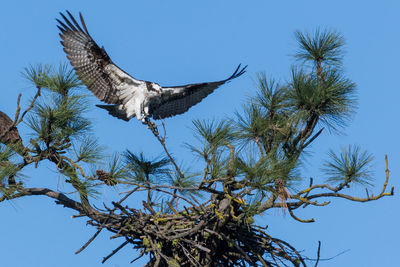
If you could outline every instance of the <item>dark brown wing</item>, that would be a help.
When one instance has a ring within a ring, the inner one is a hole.
[[[0,139],[0,142],[5,143],[10,143],[10,142],[14,143],[20,140],[21,140],[18,130],[16,127],[13,127],[10,131],[5,134],[4,137]],[[6,132],[13,123],[13,121],[4,113],[0,111],[0,138]]]
[[[69,17],[69,20],[65,15],[60,13],[64,21],[56,19],[60,25],[56,26],[61,30],[60,36],[62,39],[61,43],[64,47],[67,57],[74,68],[78,77],[93,93],[97,98],[109,104],[116,104],[120,102],[119,96],[122,84],[128,80],[128,83],[132,84],[139,82],[119,68],[113,63],[103,47],[101,48],[97,45],[90,35],[81,14],[80,19],[82,28],[69,11],[66,11]]]
[[[154,119],[161,119],[184,113],[191,107],[202,101],[205,97],[212,93],[215,89],[229,81],[238,77],[245,73],[247,66],[240,69],[241,65],[239,65],[233,74],[228,78],[224,80],[214,82],[210,82],[191,84],[186,85],[182,86],[168,87],[163,87],[162,89],[163,91],[161,97],[161,105],[153,108],[150,112],[153,116]]]

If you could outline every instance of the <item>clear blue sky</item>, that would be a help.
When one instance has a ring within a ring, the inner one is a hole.
[[[400,2],[394,0],[368,1],[310,1],[232,1],[172,1],[47,1],[3,1],[1,5],[0,28],[1,88],[0,109],[13,116],[18,93],[22,91],[24,103],[33,95],[33,88],[21,77],[20,72],[30,64],[41,63],[58,64],[66,60],[60,44],[55,19],[60,11],[67,9],[76,14],[80,11],[84,14],[89,30],[99,45],[104,46],[114,62],[137,78],[155,81],[163,85],[177,85],[191,82],[210,81],[228,77],[239,62],[249,65],[247,74],[221,88],[187,113],[167,120],[168,146],[185,166],[190,167],[191,155],[181,144],[193,141],[190,128],[192,119],[222,118],[239,109],[246,98],[254,93],[254,76],[263,70],[269,76],[282,81],[289,78],[289,69],[293,61],[290,55],[297,49],[292,33],[296,30],[312,30],[316,27],[338,29],[347,39],[345,66],[346,75],[358,85],[359,108],[344,135],[331,135],[326,131],[314,145],[303,175],[322,181],[319,167],[329,148],[337,149],[346,144],[358,144],[375,155],[376,193],[384,180],[384,155],[389,154],[392,184],[400,189],[399,122],[399,65],[400,21],[399,16]],[[311,257],[315,255],[318,240],[322,241],[322,258],[328,258],[349,249],[345,254],[326,262],[321,262],[321,266],[398,266],[400,206],[399,196],[395,196],[364,204],[338,200],[327,207],[306,209],[297,212],[298,216],[305,218],[314,217],[317,222],[310,224],[301,224],[276,212],[268,212],[257,221],[269,226],[270,233],[291,243]],[[128,266],[137,253],[128,247],[101,266],[101,259],[119,245],[121,241],[108,241],[109,233],[102,233],[90,247],[76,257],[73,253],[91,237],[95,229],[85,226],[85,219],[69,219],[74,212],[55,205],[52,200],[42,197],[29,197],[0,204],[1,267]],[[95,121],[94,129],[102,144],[106,144],[110,153],[128,148],[134,151],[144,151],[150,156],[159,154],[162,150],[149,131],[137,121],[126,123],[107,116],[104,111],[94,109],[87,115]],[[30,186],[45,186],[67,192],[71,190],[62,183],[53,166],[44,164],[36,170],[25,171]],[[109,202],[114,194],[105,191],[100,201]],[[358,187],[348,193],[364,195],[364,188]],[[27,143],[26,130],[22,126],[21,131]],[[92,96],[93,105],[99,102]]]

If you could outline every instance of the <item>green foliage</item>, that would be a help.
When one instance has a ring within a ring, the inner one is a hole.
[[[167,173],[168,181],[172,186],[180,188],[195,188],[197,187],[199,183],[197,174],[193,173],[194,174],[190,174],[189,170],[185,171],[182,172],[186,174],[183,178],[180,174],[175,171],[171,171]],[[188,195],[190,191],[191,194],[199,197],[202,196],[202,192],[199,190],[191,190],[180,189],[176,190],[181,194],[184,195]]]
[[[79,140],[78,147],[75,145],[73,146],[73,150],[75,154],[76,158],[76,162],[80,162],[80,161],[88,163],[94,163],[98,162],[104,158],[103,151],[104,151],[104,147],[100,146],[97,139],[91,136],[86,136],[81,140]]]
[[[54,70],[52,66],[48,65],[39,64],[35,66],[31,65],[23,70],[25,71],[23,73],[22,71],[23,78],[24,77],[34,85],[39,88],[43,88],[47,87],[49,83],[48,81]]]
[[[12,163],[8,161],[2,161],[4,162],[0,162],[0,181],[4,180],[4,178],[9,177],[13,177],[17,175],[17,174],[20,170],[17,165]]]
[[[289,183],[295,181],[299,179],[297,170],[298,162],[275,153],[271,153],[264,157],[260,158],[252,156],[251,154],[247,154],[247,159],[245,160],[239,157],[236,160],[235,164],[239,171],[238,173],[239,177],[243,176],[250,186],[256,189],[261,190],[270,191],[274,191],[273,184],[276,179],[281,179]]]
[[[277,148],[280,144],[290,133],[291,124],[290,117],[292,112],[288,102],[288,95],[286,87],[282,87],[273,81],[268,81],[264,73],[258,75],[258,91],[256,96],[252,98],[244,108],[244,114],[236,113],[236,135],[245,145],[260,138],[266,153],[268,153],[272,150]]]
[[[254,141],[255,138],[262,137],[266,131],[267,127],[265,119],[265,115],[259,104],[254,103],[250,103],[244,107],[244,113],[243,115],[238,112],[236,114],[237,119],[236,123],[237,130],[236,130],[238,138],[244,142],[244,144],[248,144]]]
[[[330,126],[339,125],[345,125],[345,122],[349,120],[354,113],[356,106],[356,84],[349,79],[344,77],[342,73],[337,70],[328,70],[325,74],[323,99],[321,101],[322,105],[320,107],[321,120],[326,124]]]
[[[223,177],[229,167],[228,164],[230,149],[233,143],[237,141],[234,130],[230,121],[222,121],[218,122],[213,120],[206,121],[197,120],[193,121],[195,136],[197,140],[201,143],[201,148],[191,144],[186,144],[187,147],[194,153],[206,162],[206,168],[204,176],[208,179],[215,179]]]
[[[114,153],[110,159],[108,163],[108,169],[107,169],[110,179],[114,181],[117,181],[126,179],[129,175],[130,174],[129,169],[125,166],[124,161],[118,153]]]
[[[90,121],[83,117],[82,113],[87,110],[82,96],[72,96],[70,97],[61,99],[55,98],[53,103],[48,103],[36,104],[34,108],[33,113],[28,119],[27,123],[30,128],[34,131],[34,135],[38,140],[46,143],[55,142],[61,143],[64,139],[78,136],[86,132],[90,129]]]
[[[323,83],[314,73],[307,74],[302,70],[296,69],[292,69],[292,80],[288,87],[288,101],[290,105],[296,112],[301,120],[305,121],[311,116],[319,116],[323,123],[333,128],[337,126],[343,126],[353,113],[355,106],[355,91],[356,85],[348,79],[343,76],[338,70],[329,70],[324,73]]]
[[[74,73],[73,69],[70,68],[68,64],[64,63],[59,66],[57,71],[53,66],[40,64],[36,65],[32,65],[25,69],[22,75],[30,82],[37,87],[44,88],[59,94],[62,96],[66,96],[70,93],[70,89],[79,88],[82,84],[79,80]]]
[[[336,31],[316,29],[314,33],[297,31],[295,33],[295,37],[299,45],[299,51],[295,54],[295,58],[299,60],[304,62],[309,61],[313,62],[314,64],[320,61],[324,62],[330,65],[341,65],[343,56],[344,37]]]
[[[222,147],[232,142],[233,138],[233,133],[231,128],[228,122],[226,121],[217,122],[212,120],[208,121],[195,120],[193,121],[195,137],[203,143],[203,147],[200,150],[191,145],[187,145],[192,151],[197,152],[200,156],[207,159],[209,155],[214,154]]]
[[[14,150],[9,146],[4,145],[0,145],[0,162],[3,162],[8,161],[16,154]]]
[[[16,157],[14,156],[18,155],[15,151],[15,145],[2,145],[1,143],[0,148],[0,187],[2,187],[1,184],[4,184],[5,179],[9,177],[13,177],[12,178],[15,182],[15,177],[22,178],[24,177],[24,175],[20,173],[21,169],[16,162]]]
[[[138,154],[132,152],[127,149],[123,155],[125,163],[127,168],[131,174],[129,179],[132,179],[137,182],[142,183],[158,183],[157,178],[158,178],[169,173],[169,168],[167,168],[171,161],[166,157],[158,157],[151,159],[146,158],[142,152]]]
[[[47,66],[39,65],[26,70],[25,76],[37,86],[48,90],[46,99],[41,101],[36,102],[32,113],[29,117],[27,121],[28,126],[33,130],[33,136],[39,141],[49,146],[51,144],[59,146],[65,143],[71,138],[78,137],[90,130],[90,121],[82,115],[88,110],[87,102],[84,96],[75,94],[71,91],[81,85],[70,68],[69,70],[66,65],[61,65],[58,70]]]
[[[100,196],[101,193],[99,191],[96,187],[97,187],[97,185],[94,180],[85,179],[83,180],[77,180],[70,183],[73,183],[74,187],[79,195],[79,196],[83,196],[87,199],[90,197],[96,199]]]
[[[329,182],[349,184],[347,183],[355,183],[372,186],[373,177],[373,173],[371,169],[371,164],[374,159],[373,155],[370,154],[366,151],[362,151],[360,147],[354,146],[349,145],[347,148],[343,147],[341,153],[337,155],[332,149],[328,153],[330,159],[324,163],[324,166],[323,170],[328,177]]]
[[[286,87],[281,86],[276,82],[273,79],[269,81],[268,80],[265,73],[259,73],[257,76],[257,87],[258,91],[256,96],[254,100],[267,110],[273,117],[276,113],[280,113],[284,111],[288,112],[289,103],[286,101],[288,100],[287,91]]]
[[[67,96],[71,94],[71,89],[75,89],[80,88],[82,84],[75,74],[73,69],[68,66],[70,65],[66,64],[60,64],[58,71],[53,70],[47,80],[47,84],[43,87],[48,89],[62,96]]]

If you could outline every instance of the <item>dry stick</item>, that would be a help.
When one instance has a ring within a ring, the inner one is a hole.
[[[120,204],[125,200],[132,194],[140,188],[138,187],[136,187],[136,188],[130,191],[119,201],[116,203]]]
[[[305,194],[304,198],[305,197],[309,194],[310,190],[311,191],[318,188],[323,189],[325,188],[331,191],[336,192],[338,191],[338,187],[331,187],[330,185],[326,184],[318,184],[316,185],[312,185],[308,188],[303,190],[296,194],[296,196],[301,196],[299,195]]]
[[[152,132],[154,136],[155,136],[162,146],[164,150],[174,166],[176,170],[181,178],[184,178],[184,174],[181,171],[173,158],[168,151],[165,144],[166,132],[166,130],[165,125],[163,121],[161,121],[164,131],[164,136],[162,139],[160,136],[157,128],[152,122],[148,121],[147,124],[149,128]]]
[[[25,196],[38,195],[44,195],[54,199],[56,199],[56,203],[75,210],[81,213],[85,212],[84,211],[82,204],[67,197],[65,194],[58,192],[52,190],[47,188],[22,188],[21,191],[13,195],[8,197],[8,199],[12,199],[21,197]],[[3,200],[1,197],[0,202]],[[90,215],[92,214],[87,214]]]
[[[317,256],[316,262],[314,266],[315,267],[317,267],[318,264],[320,259],[320,255],[321,241],[318,241],[318,245]]]
[[[100,229],[85,243],[79,250],[74,253],[77,254],[84,250],[98,235],[101,231],[103,229],[104,225],[107,221],[107,219],[100,227]]]
[[[97,232],[82,246],[79,250],[74,253],[77,254],[84,250],[98,235],[104,227],[110,217],[108,217],[102,224]],[[127,198],[138,189],[138,187],[136,188],[130,192],[125,196],[118,202],[117,202],[119,205]],[[109,215],[110,215],[116,210],[117,206],[116,206],[111,210]]]
[[[296,209],[305,203],[314,205],[315,202],[309,201],[312,199],[322,197],[335,197],[347,199],[352,201],[361,202],[366,202],[376,200],[385,196],[389,196],[394,195],[394,187],[391,188],[390,192],[385,192],[389,181],[389,174],[390,172],[388,166],[388,157],[389,156],[385,155],[385,159],[386,167],[385,171],[386,177],[385,181],[383,185],[381,193],[375,196],[373,195],[369,195],[368,191],[366,191],[367,198],[354,197],[336,192],[340,191],[344,187],[342,186],[336,187],[332,187],[326,184],[316,185],[311,186],[307,189],[303,190],[294,196],[291,197],[295,198],[301,201],[295,203],[291,203],[292,209]],[[322,193],[308,196],[309,192],[318,188],[322,189],[325,188],[335,193]],[[306,195],[304,197],[300,197],[301,193]]]
[[[179,244],[181,247],[186,257],[190,262],[192,265],[193,266],[201,266],[198,262],[187,250],[183,245],[179,243]],[[197,262],[192,261],[194,260]]]
[[[310,177],[310,182],[309,187],[310,189],[313,185],[313,179],[314,178]],[[305,195],[304,197],[307,197],[310,192],[309,190]],[[302,207],[304,208],[307,206],[305,205]]]
[[[20,102],[22,94],[19,94],[17,100],[17,107],[14,120],[13,122],[7,130],[0,135],[0,139],[1,139],[10,131],[20,123],[21,123],[24,117],[33,107],[36,100],[40,95],[40,92],[41,88],[39,87],[37,87],[37,92],[32,100],[31,104],[28,107],[22,114],[21,117],[19,117],[21,108]]]
[[[153,253],[156,258],[156,262],[155,262],[154,266],[158,267],[161,261],[160,255],[167,263],[169,260],[168,258],[164,258],[166,257],[158,248],[156,244],[154,244],[152,238],[149,236],[147,236],[147,238],[153,250]]]
[[[325,206],[331,203],[329,202],[331,201],[326,201],[322,203],[318,203],[317,201],[312,201],[308,198],[304,197],[300,197],[296,195],[291,195],[290,198],[291,198],[299,200],[299,201],[309,205],[320,206]],[[292,203],[287,203],[290,204]]]
[[[144,256],[144,253],[139,253],[139,256],[134,259],[130,262],[131,264],[137,260]]]
[[[311,199],[323,197],[335,197],[342,198],[357,202],[367,202],[379,199],[385,196],[392,196],[394,193],[394,188],[393,186],[390,192],[385,192],[375,196],[372,196],[368,198],[363,198],[353,197],[348,195],[337,193],[324,193],[312,195],[307,198],[310,199]]]
[[[172,192],[171,192],[157,188],[149,187],[151,189],[155,191],[157,191],[172,195],[173,197],[182,199],[183,200],[190,204],[190,205],[195,206],[193,202],[192,202],[186,198],[182,196],[175,194]]]
[[[127,240],[114,250],[113,249],[112,253],[107,256],[108,257],[103,258],[102,263],[104,263],[111,257],[115,254],[126,245],[130,242]]]
[[[324,129],[324,127],[322,128],[312,137],[303,145],[302,144],[302,149],[304,149],[310,144],[321,134]]]
[[[149,212],[150,210],[150,213],[154,216],[157,214],[152,207],[152,206],[147,203],[148,202],[142,201],[142,203],[143,207],[147,209]]]
[[[178,204],[178,200],[180,199],[177,199],[176,197],[177,193],[177,189],[173,189],[175,190],[172,193],[172,198],[168,201],[166,202],[168,206],[172,206],[172,205],[176,198],[176,200],[176,211],[179,211]],[[174,210],[175,210],[175,209],[171,209],[176,213]]]
[[[306,220],[301,219],[294,215],[294,214],[291,207],[288,204],[288,209],[289,213],[291,216],[291,217],[300,222],[307,223],[315,222],[314,218],[313,218]]]
[[[267,236],[273,241],[277,244],[282,248],[282,244],[287,247],[297,255],[298,259],[299,260],[300,260],[303,265],[303,266],[307,266],[306,265],[303,258],[297,250],[292,246],[288,243],[284,241],[277,238],[274,238],[266,234],[265,232],[261,231],[259,232],[261,232]]]
[[[262,255],[257,254],[258,259],[259,259],[263,266],[264,267],[268,267],[268,265],[265,261],[261,256]]]
[[[225,193],[221,191],[216,190],[212,188],[204,187],[184,187],[169,185],[162,185],[158,184],[152,186],[151,189],[154,190],[157,188],[175,189],[185,191],[199,191],[197,190],[208,191],[206,192],[222,195],[226,194]],[[125,183],[128,184],[133,184],[139,186],[143,186],[136,183]]]
[[[390,172],[388,168],[388,157],[389,156],[385,155],[386,170],[385,171],[386,175],[386,179],[382,189],[381,195],[385,192],[389,179],[389,174]],[[395,194],[394,193],[394,187],[392,187],[391,190],[391,195]]]
[[[211,250],[201,245],[200,245],[193,241],[188,239],[183,238],[182,240],[185,242],[190,244],[207,253],[210,253],[211,251]]]
[[[33,107],[36,100],[41,94],[41,87],[37,87],[37,91],[30,105],[22,114],[20,118],[17,123],[18,124],[22,121],[24,117]]]
[[[206,221],[202,220],[200,222],[191,229],[185,232],[171,236],[166,237],[167,240],[172,241],[172,240],[182,238],[194,233],[195,233],[202,228]]]
[[[389,196],[394,195],[394,187],[391,188],[390,192],[385,192],[389,181],[389,174],[390,172],[388,168],[388,158],[386,154],[385,156],[386,168],[385,172],[386,174],[386,178],[384,183],[382,189],[381,193],[375,196],[372,195],[370,196],[367,190],[367,197],[365,198],[354,197],[340,193],[336,193],[338,191],[338,187],[333,188],[326,184],[312,186],[300,192],[295,196],[292,197],[301,201],[295,203],[291,203],[292,209],[296,209],[305,203],[314,205],[310,200],[315,198],[326,197],[335,197],[347,199],[352,201],[361,202],[367,202],[371,201],[376,200],[385,196]],[[320,189],[326,188],[334,192],[334,193],[322,193],[309,196],[308,197],[308,193],[312,190],[318,188],[322,188]],[[305,192],[306,196],[302,198],[298,197]],[[302,200],[308,200],[305,202]]]
[[[17,107],[15,115],[14,122],[15,123],[18,121],[21,108],[20,103],[20,102],[22,95],[20,92],[17,98]],[[13,125],[15,126],[15,124]]]
[[[189,190],[189,194],[192,200],[204,211],[204,204],[202,204],[199,202],[197,200]]]

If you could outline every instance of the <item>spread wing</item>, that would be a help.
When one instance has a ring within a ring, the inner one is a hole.
[[[67,57],[74,68],[78,77],[93,93],[98,99],[109,104],[120,104],[123,100],[119,98],[123,93],[124,97],[133,97],[134,93],[126,91],[129,85],[135,85],[130,87],[129,91],[136,85],[137,86],[145,82],[133,78],[114,64],[104,49],[99,47],[90,35],[81,14],[80,15],[81,27],[72,15],[67,11],[69,18],[60,13],[65,22],[56,19],[60,25],[56,26],[61,30],[60,36],[62,39],[61,43],[64,47]]]
[[[158,107],[153,107],[151,111],[154,119],[161,119],[184,113],[191,107],[202,101],[202,99],[209,95],[216,89],[220,86],[242,75],[246,70],[247,66],[241,68],[240,63],[239,65],[233,74],[228,78],[224,80],[214,82],[210,82],[191,84],[186,85],[182,86],[168,87],[162,87],[161,103]]]

